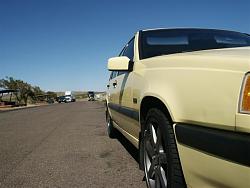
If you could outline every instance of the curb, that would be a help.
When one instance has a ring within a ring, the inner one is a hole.
[[[5,110],[0,110],[0,115],[2,113],[14,111],[22,110],[34,108],[46,106],[48,106],[48,104],[44,104],[46,105],[40,105],[27,107],[21,108],[16,108]]]

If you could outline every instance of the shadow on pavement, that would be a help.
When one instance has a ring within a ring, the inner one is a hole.
[[[132,144],[127,140],[125,136],[124,136],[119,132],[117,130],[117,135],[116,139],[120,142],[127,151],[135,160],[139,165],[139,150]]]

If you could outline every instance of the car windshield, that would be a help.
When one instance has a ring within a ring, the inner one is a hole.
[[[221,30],[205,29],[160,29],[158,30],[150,30],[141,32],[141,43],[140,58],[143,59],[152,57],[156,56],[187,52],[212,49],[229,48],[250,46],[250,35],[237,32]]]

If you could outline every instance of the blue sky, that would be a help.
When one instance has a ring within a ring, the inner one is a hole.
[[[7,76],[11,76],[17,79],[21,79],[38,86],[45,90],[59,91],[70,90],[93,90],[100,91],[105,90],[109,73],[106,69],[107,58],[118,55],[118,54],[126,43],[134,34],[137,30],[149,28],[170,27],[194,27],[227,29],[250,33],[250,0],[211,0],[207,1],[179,0],[171,0],[157,1],[147,0],[141,1],[129,0],[125,1],[117,0],[45,0],[0,0],[0,78]]]

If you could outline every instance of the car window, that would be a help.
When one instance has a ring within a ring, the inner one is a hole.
[[[160,30],[154,30],[144,31],[141,33],[140,54],[140,59],[150,58],[156,56],[167,55],[177,53],[182,53],[196,51],[214,49],[230,48],[239,47],[250,46],[250,36],[246,34],[237,32],[220,30],[208,29],[162,29]]]
[[[112,71],[110,75],[109,81],[110,80],[113,78],[114,71]]]
[[[131,60],[135,59],[134,58],[134,39],[133,37],[125,47],[122,53],[122,56],[126,56]]]
[[[148,37],[147,39],[147,43],[150,45],[188,45],[189,41],[188,43],[188,37],[186,36],[178,36],[170,37],[166,36],[165,38],[165,36],[161,37],[156,37],[152,36],[154,37]]]
[[[120,56],[126,56],[131,60],[135,59],[134,58],[134,36],[122,50],[119,55]],[[126,73],[128,71],[114,71],[117,72],[112,74],[111,72],[110,79],[116,78],[114,77],[119,76]]]
[[[126,50],[127,45],[126,45],[119,54],[119,56],[122,56],[124,52],[125,48]]]
[[[118,76],[119,76],[126,73],[128,71],[118,71],[117,77]]]
[[[112,71],[110,75],[110,79],[108,80],[114,79],[117,75],[118,71]]]
[[[113,70],[110,75],[109,80],[111,80],[113,75]]]
[[[225,36],[215,35],[215,39],[218,44],[226,44],[235,45],[239,44],[240,45],[247,45],[247,41],[242,38],[237,37],[233,36]]]

